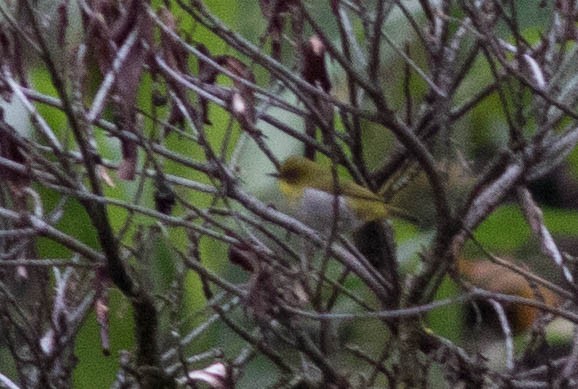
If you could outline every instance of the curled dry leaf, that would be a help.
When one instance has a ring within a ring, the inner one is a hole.
[[[155,208],[157,211],[167,215],[170,215],[174,206],[176,203],[176,197],[174,192],[167,182],[164,179],[160,178],[155,182],[156,189],[154,193]]]
[[[290,11],[293,6],[297,5],[297,0],[260,0],[260,5],[263,15],[269,19],[282,16],[285,13]]]
[[[233,79],[234,89],[228,101],[230,111],[240,123],[244,131],[255,133],[254,127],[256,120],[255,100],[252,88],[237,79]],[[226,55],[211,57],[210,53],[205,46],[199,45],[197,49],[207,57],[212,59],[219,65],[223,67],[240,79],[245,80],[252,84],[255,84],[255,77],[253,73],[243,62],[232,56]],[[205,60],[199,57],[199,77],[200,81],[210,84],[214,84],[220,72]],[[203,121],[208,124],[212,123],[208,119],[208,107],[207,100],[201,97],[200,100],[202,109]]]
[[[256,267],[258,259],[256,253],[245,246],[240,246],[230,245],[228,252],[228,258],[230,262],[239,266],[245,270],[251,272],[253,272]]]
[[[123,129],[135,133],[137,132],[136,123],[136,113],[135,106],[140,78],[145,64],[147,53],[142,41],[151,42],[151,21],[146,14],[145,8],[141,5],[134,11],[141,14],[136,20],[133,28],[137,30],[139,42],[132,47],[127,57],[125,65],[119,73],[117,77],[116,91],[119,97],[120,123]],[[130,180],[134,179],[138,155],[137,154],[137,143],[125,139],[121,141],[122,147],[123,160],[119,168],[118,174],[120,178]],[[139,0],[137,4],[142,4]]]
[[[325,58],[326,48],[322,40],[317,35],[313,35],[303,46],[301,72],[303,79],[313,86],[321,89],[328,94],[331,88],[331,84],[325,64]],[[318,108],[321,115],[329,125],[323,128],[332,127],[333,114],[334,108],[332,104],[316,96],[312,96],[313,101]],[[306,119],[305,125],[307,134],[312,137],[315,137],[316,127],[312,120]],[[310,158],[314,158],[315,150],[308,144],[305,150],[305,155]],[[330,142],[329,135],[324,131],[322,136]]]
[[[198,61],[198,69],[199,73],[198,76],[200,81],[208,84],[213,85],[216,81],[217,76],[220,72],[205,60],[199,56]],[[208,102],[206,98],[200,97],[201,112],[203,123],[210,125],[212,124],[208,117]],[[199,44],[197,48],[201,53],[207,57],[212,59],[210,52],[203,44]]]
[[[201,382],[208,384],[211,388],[220,389],[228,389],[233,387],[231,373],[231,369],[222,362],[216,362],[203,369],[195,370],[188,373],[188,379],[190,383]]]
[[[260,7],[263,14],[268,21],[268,26],[266,30],[266,38],[268,35],[271,39],[271,57],[278,61],[281,59],[281,39],[283,31],[285,14],[291,11],[291,8],[297,5],[297,0],[260,0]]]
[[[161,43],[164,56],[167,63],[172,68],[186,74],[188,71],[188,51],[176,40],[168,33],[161,29]],[[169,30],[176,34],[178,31],[178,23],[172,13],[168,9],[163,7],[159,11],[159,17],[164,24],[169,28]]]
[[[236,89],[231,96],[229,103],[231,111],[240,123],[243,130],[250,132],[254,132],[254,127],[256,120],[256,115],[254,94],[252,89],[244,83],[238,80],[233,80]],[[242,62],[236,58],[227,55],[217,57],[216,62],[238,77],[255,85],[255,78],[253,72]]]
[[[3,111],[0,111],[0,156],[24,166],[26,159],[14,137],[17,135],[16,130],[12,128],[9,124],[4,121],[4,115]],[[22,189],[28,185],[30,178],[28,174],[19,172],[5,168],[0,168],[0,180],[5,180],[9,182],[12,192],[16,194],[22,194]]]
[[[530,76],[534,83],[535,87],[541,90],[545,90],[547,86],[546,80],[543,71],[538,63],[533,57],[528,54],[524,54],[522,57],[525,62],[526,71]]]
[[[83,8],[83,17],[88,49],[97,62],[100,72],[104,77],[111,69],[119,49],[126,41],[132,33],[136,33],[136,42],[129,50],[116,76],[114,91],[117,96],[115,107],[117,114],[120,129],[137,134],[136,115],[135,106],[139,83],[148,54],[146,48],[152,41],[152,21],[148,17],[143,0],[132,0],[126,7],[122,7],[120,2],[109,0],[91,0]],[[138,155],[137,150],[137,145],[133,140],[121,139],[122,159],[118,172],[120,178],[130,180],[134,179]]]
[[[160,42],[163,55],[167,64],[176,72],[182,74],[189,74],[188,61],[189,55],[187,50],[176,40],[170,34],[163,30],[161,30]],[[167,78],[167,81],[178,98],[186,107],[189,113],[194,117],[195,110],[190,105],[186,90],[181,84],[177,83],[171,78]],[[163,7],[159,11],[159,17],[169,30],[175,33],[178,31],[178,24],[173,14],[168,9]],[[175,126],[184,127],[184,116],[177,104],[173,103],[169,114],[168,123]]]
[[[248,309],[258,321],[268,322],[273,319],[281,321],[288,321],[290,317],[285,310],[282,309],[283,306],[296,307],[303,307],[309,300],[305,286],[300,278],[298,272],[285,269],[276,268],[263,262],[259,262],[253,274],[249,283],[249,290],[245,301]]]
[[[114,188],[116,187],[114,182],[112,178],[110,176],[106,167],[102,165],[97,165],[97,171],[98,175],[109,187]]]
[[[458,263],[458,268],[460,275],[464,277],[473,284],[481,288],[492,292],[511,295],[544,302],[548,306],[554,307],[558,305],[560,301],[559,296],[542,286],[534,285],[525,277],[511,270],[497,264],[486,261],[471,261],[462,259]],[[540,311],[536,308],[520,304],[512,304],[505,307],[507,315],[515,333],[520,333],[528,329],[540,315]]]
[[[26,62],[26,56],[22,54],[24,52],[21,41],[17,33],[7,26],[0,24],[0,66],[4,71],[8,71],[17,76],[22,86],[27,87],[29,86],[26,78],[26,69],[24,65]],[[0,93],[2,98],[7,101],[10,101],[12,92],[10,88],[3,83],[0,83]]]
[[[95,280],[95,293],[94,308],[97,322],[99,326],[100,330],[101,347],[104,355],[110,355],[109,321],[109,308],[108,293],[107,289],[109,281],[108,277],[103,269],[98,269]]]
[[[102,295],[96,300],[94,304],[96,316],[97,321],[100,328],[101,347],[104,354],[109,356],[110,352],[109,329],[108,319],[109,315],[108,316],[109,311],[107,297],[106,295]]]
[[[330,91],[331,87],[331,83],[327,71],[325,64],[325,58],[326,48],[322,41],[317,35],[313,35],[304,46],[303,54],[302,75],[305,81],[311,84],[311,85],[321,87],[326,93]]]
[[[28,166],[27,159],[20,146],[22,141],[19,137],[15,129],[8,124],[4,119],[4,110],[0,107],[0,157],[4,158],[20,165],[26,166],[26,168],[12,169],[5,167],[0,167],[0,183],[2,183],[8,188],[11,195],[11,205],[13,210],[23,214],[28,214],[28,204],[27,197],[39,197],[30,188],[31,174]],[[17,259],[35,256],[33,240],[28,243],[23,245],[21,240],[17,237],[12,238],[8,237],[3,239],[4,251],[3,255],[5,259]],[[30,271],[24,266],[18,266],[16,270],[16,275],[19,280],[29,280]],[[23,219],[14,222],[14,228],[23,228],[28,223]],[[32,274],[39,274],[41,273],[32,269]],[[40,210],[37,214],[42,214]]]

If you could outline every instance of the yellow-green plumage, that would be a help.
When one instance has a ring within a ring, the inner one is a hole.
[[[291,156],[283,163],[277,175],[281,192],[285,195],[290,202],[297,202],[301,200],[306,189],[313,189],[324,192],[332,196],[336,194],[344,199],[349,209],[355,216],[356,220],[354,224],[357,225],[387,218],[390,213],[399,214],[398,210],[384,203],[382,198],[368,189],[355,183],[351,180],[338,178],[338,182],[334,182],[331,168],[323,166],[315,162],[300,156]]]

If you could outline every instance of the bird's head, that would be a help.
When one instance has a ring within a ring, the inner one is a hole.
[[[270,174],[272,176],[276,178],[283,183],[297,187],[315,186],[313,184],[319,179],[320,169],[319,165],[309,159],[299,156],[291,156],[282,163],[278,172]]]

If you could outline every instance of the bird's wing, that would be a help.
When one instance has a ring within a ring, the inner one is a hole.
[[[385,203],[382,197],[372,192],[368,189],[354,183],[348,183],[344,188],[342,192],[345,195],[355,199],[369,201],[363,205],[353,206],[356,208],[356,212],[367,213],[369,214],[364,217],[368,220],[375,220],[383,218],[392,217],[401,218],[413,223],[419,224],[420,222],[418,218],[404,210]]]
[[[378,202],[383,203],[383,199],[378,195],[366,188],[353,182],[348,182],[343,183],[339,188],[339,193],[346,196],[357,199],[361,200],[374,201]]]

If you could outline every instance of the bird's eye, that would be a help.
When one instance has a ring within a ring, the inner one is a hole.
[[[297,181],[300,175],[297,169],[287,169],[286,171],[282,172],[282,177],[287,181]]]

